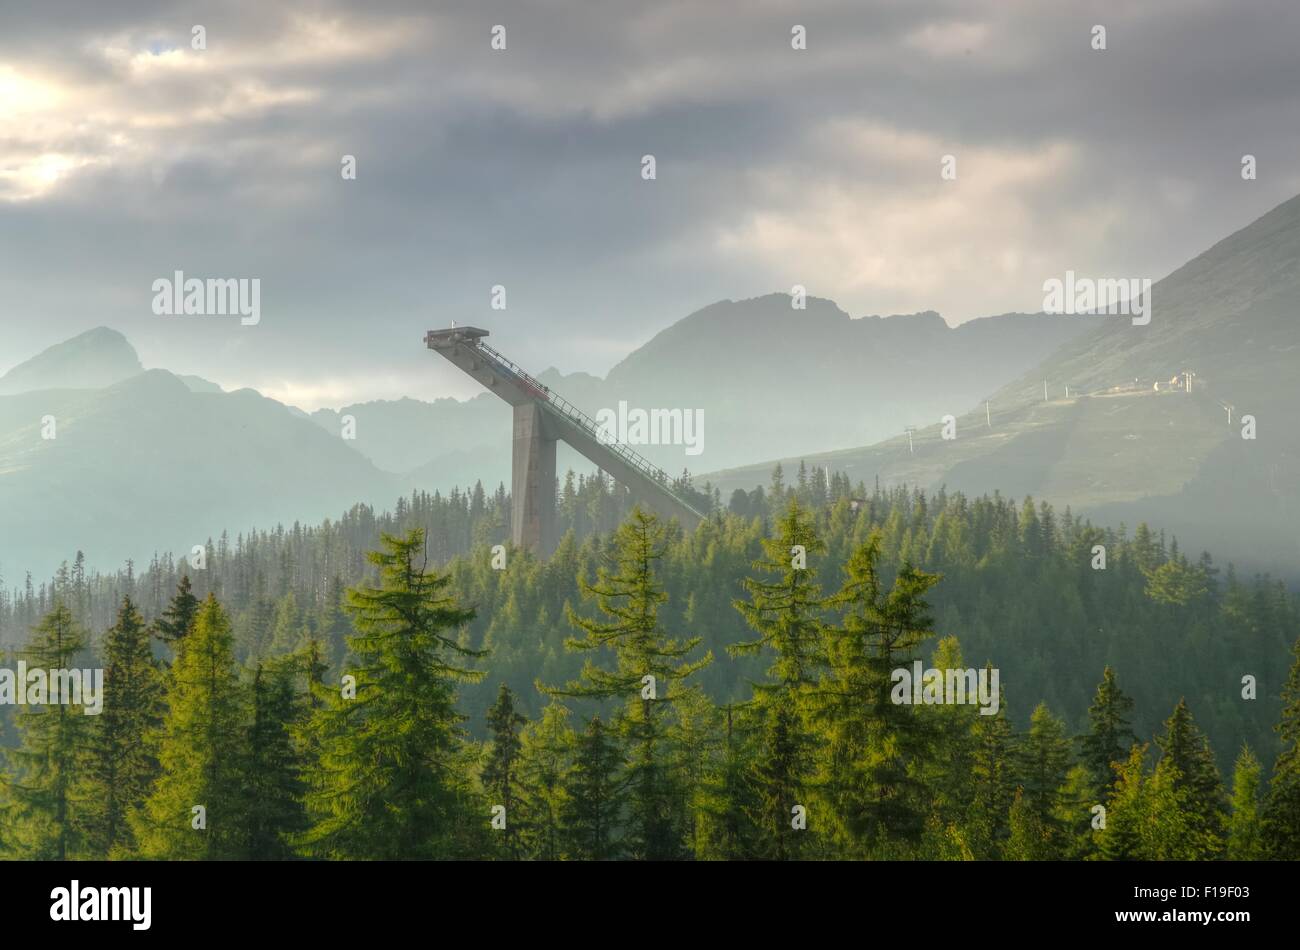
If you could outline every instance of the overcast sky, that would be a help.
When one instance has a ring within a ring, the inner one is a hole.
[[[1300,190],[1299,4],[1292,0],[983,0],[594,2],[587,0],[481,2],[15,2],[0,0],[0,372],[50,344],[102,323],[125,332],[147,364],[249,387],[308,408],[379,397],[467,395],[474,387],[421,346],[423,331],[453,321],[488,326],[498,347],[527,368],[604,373],[635,346],[702,305],[804,286],[855,316],[938,309],[951,324],[988,314],[1041,308],[1043,280],[1072,269],[1081,274],[1157,278]],[[235,317],[153,315],[151,282],[178,269],[193,277],[261,278],[261,324],[245,328]],[[1241,180],[1241,156],[1257,155],[1258,181]],[[508,310],[489,309],[492,285],[506,286]],[[940,180],[943,155],[956,156],[957,181]],[[342,155],[357,157],[357,180],[341,178]],[[1106,51],[1091,49],[1093,25],[1106,26]],[[642,155],[655,155],[657,179],[642,180]],[[806,27],[807,50],[791,49],[793,25]],[[495,24],[506,27],[506,50],[490,49]],[[207,50],[192,49],[192,26],[205,26]]]

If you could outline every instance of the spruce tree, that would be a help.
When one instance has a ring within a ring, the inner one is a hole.
[[[747,712],[752,728],[756,729],[755,756],[750,773],[755,803],[750,816],[757,826],[758,842],[766,855],[779,859],[798,857],[808,846],[809,831],[793,831],[790,817],[795,806],[809,807],[814,780],[813,731],[809,719],[809,699],[827,662],[823,596],[810,560],[825,549],[810,517],[793,497],[777,522],[775,537],[762,539],[763,556],[751,565],[761,576],[741,580],[750,599],[732,602],[758,637],[729,645],[728,651],[738,656],[772,653],[767,682],[754,684],[754,699]]]
[[[1214,859],[1220,856],[1223,847],[1222,838],[1209,831],[1202,804],[1194,798],[1190,787],[1183,780],[1183,776],[1169,758],[1161,758],[1149,782],[1146,819],[1143,825],[1144,856],[1147,860],[1164,861],[1186,861]]]
[[[175,649],[178,643],[192,631],[200,609],[200,601],[193,595],[190,577],[186,574],[181,577],[175,595],[167,608],[154,624],[154,634]]]
[[[810,808],[805,792],[808,787],[801,779],[808,754],[793,696],[778,693],[772,700],[756,708],[761,715],[756,754],[750,770],[755,799],[749,816],[758,832],[755,841],[758,857],[775,860],[787,860],[799,857],[809,848],[807,828],[794,828],[793,817],[796,808]]]
[[[1269,857],[1281,860],[1300,860],[1300,639],[1297,640],[1292,652],[1295,657],[1281,695],[1283,706],[1281,717],[1275,728],[1279,736],[1281,748],[1276,760],[1270,782],[1263,819]]]
[[[1212,852],[1221,849],[1226,817],[1226,795],[1208,740],[1196,725],[1184,699],[1180,699],[1172,715],[1165,723],[1166,732],[1156,740],[1162,755],[1155,772],[1178,791],[1186,793],[1185,798],[1190,813],[1186,817],[1196,836]],[[1203,857],[1214,857],[1214,853],[1207,853]]]
[[[156,740],[161,773],[143,806],[132,818],[132,827],[143,857],[162,859],[242,859],[248,855],[242,819],[247,805],[244,747],[245,699],[235,666],[230,621],[215,596],[210,593],[199,609],[191,630],[180,639],[167,690],[167,708]]]
[[[1147,859],[1144,835],[1149,808],[1145,765],[1149,745],[1136,743],[1131,749],[1128,757],[1115,768],[1116,777],[1110,788],[1110,795],[1105,806],[1105,826],[1099,831],[1099,854],[1106,860],[1134,861]]]
[[[720,762],[716,772],[705,776],[696,799],[695,816],[699,826],[697,856],[708,860],[742,860],[757,857],[760,852],[757,842],[761,839],[753,817],[761,813],[752,776],[756,758],[753,735],[743,730],[735,709],[730,703],[723,712],[724,730]]]
[[[1002,853],[1005,860],[1016,861],[1032,861],[1049,860],[1056,857],[1055,834],[1027,799],[1023,788],[1016,788],[1008,818],[1008,836],[1002,847]]]
[[[74,669],[74,659],[89,642],[85,631],[77,624],[68,605],[57,596],[51,608],[34,630],[32,642],[20,655],[30,671],[43,671],[47,692],[39,705],[26,705],[17,720],[20,745],[9,754],[16,766],[10,791],[14,806],[12,838],[20,857],[38,860],[65,860],[81,855],[83,844],[75,792],[79,769],[89,744],[91,717],[85,716],[82,705],[54,701],[53,688],[54,671]],[[29,684],[19,682],[16,688],[29,690]]]
[[[1046,828],[1054,827],[1053,815],[1061,800],[1061,794],[1070,764],[1070,747],[1063,722],[1052,714],[1045,703],[1040,703],[1031,716],[1030,728],[1018,745],[1015,755],[1018,781],[1023,790],[1024,804]]]
[[[1259,794],[1261,778],[1261,764],[1248,746],[1243,746],[1235,764],[1233,781],[1231,814],[1229,822],[1227,856],[1231,860],[1256,860],[1264,857],[1264,839],[1259,804]]]
[[[305,797],[307,786],[307,769],[321,756],[316,733],[312,728],[312,719],[315,713],[324,706],[328,692],[323,683],[329,667],[324,657],[325,644],[313,637],[287,661],[302,678],[304,688],[298,698],[290,728],[290,732],[298,771],[296,778],[298,784],[300,813],[303,824],[295,830],[299,832],[304,831],[306,818]],[[288,837],[291,848],[295,840],[292,833]]]
[[[306,686],[306,701],[309,709],[316,710],[321,704],[320,696],[325,674],[330,670],[324,654],[325,646],[320,639],[312,637],[299,653]]]
[[[1059,857],[1064,846],[1063,831],[1058,822],[1069,765],[1069,743],[1063,722],[1051,714],[1045,703],[1040,703],[1031,716],[1030,730],[1017,743],[1013,758],[1018,786],[1009,819],[1009,837],[1006,847],[1007,857],[1014,860],[1045,860]]]
[[[593,717],[584,732],[577,740],[573,768],[567,779],[565,801],[561,812],[560,823],[566,857],[578,860],[607,860],[618,856],[618,831],[623,794],[622,759],[617,745],[597,717]]]
[[[0,858],[8,858],[19,850],[14,835],[14,830],[17,823],[15,816],[19,808],[13,799],[13,776],[9,775],[10,756],[4,756],[0,761],[4,761],[4,767],[0,769]],[[6,717],[0,715],[0,742],[4,739]],[[4,659],[4,653],[0,650],[0,660]]]
[[[1087,767],[1080,763],[1072,766],[1067,773],[1052,817],[1058,833],[1056,841],[1056,856],[1061,859],[1076,861],[1091,859],[1097,852],[1097,841],[1093,824],[1095,815],[1092,809],[1099,804],[1094,783]]]
[[[669,598],[655,576],[655,565],[664,555],[666,532],[656,516],[637,507],[615,533],[607,564],[598,568],[596,584],[583,584],[584,596],[595,599],[602,618],[587,618],[568,608],[568,621],[586,635],[581,639],[569,638],[565,646],[574,651],[610,650],[615,657],[612,670],[587,661],[578,680],[561,689],[543,688],[552,695],[599,699],[622,699],[623,706],[615,722],[627,763],[629,847],[633,857],[659,861],[683,856],[682,829],[675,827],[673,777],[666,765],[668,754],[664,710],[673,700],[678,684],[712,662],[711,652],[694,661],[686,659],[701,643],[700,637],[678,639],[667,636],[660,627],[658,611]]]
[[[1125,761],[1136,738],[1129,726],[1128,716],[1134,707],[1134,701],[1119,688],[1114,672],[1110,666],[1106,666],[1094,700],[1088,711],[1090,731],[1080,738],[1082,749],[1082,759],[1098,789],[1104,790],[1110,786],[1115,776],[1113,765]]]
[[[702,687],[695,685],[677,694],[672,709],[672,720],[669,731],[670,745],[669,767],[675,776],[677,823],[683,830],[683,837],[689,854],[698,855],[703,842],[697,809],[719,769],[723,741],[722,713]]]
[[[81,820],[89,854],[99,858],[130,856],[136,847],[128,816],[143,803],[158,772],[158,764],[151,741],[161,719],[163,707],[163,678],[152,656],[149,631],[130,597],[124,597],[114,624],[106,631],[104,647],[104,699],[102,712],[92,720],[90,743],[78,796],[84,802]]]
[[[1000,696],[998,712],[991,716],[977,715],[972,726],[972,745],[969,777],[972,787],[971,804],[965,821],[966,839],[974,857],[984,859],[995,858],[1009,833],[1008,818],[1016,793],[1012,756],[1015,738],[1007,714],[1005,696]]]
[[[326,704],[314,712],[310,726],[319,750],[319,759],[308,767],[309,790],[306,797],[310,826],[296,841],[303,853],[316,857],[393,859],[453,857],[464,853],[475,828],[487,828],[488,814],[481,813],[463,776],[456,771],[464,749],[463,716],[455,710],[456,684],[480,678],[457,661],[480,654],[461,645],[456,635],[475,615],[449,592],[450,577],[427,569],[423,529],[415,528],[401,538],[383,533],[381,550],[367,553],[368,560],[379,569],[379,587],[355,587],[348,592],[348,607],[357,633],[346,640],[358,664],[347,672],[355,678],[355,697],[346,689],[322,697]]]
[[[904,564],[888,593],[884,592],[877,565],[880,555],[880,534],[877,530],[853,553],[845,567],[845,583],[828,603],[845,611],[840,627],[826,631],[828,672],[816,691],[813,704],[815,726],[822,741],[819,774],[820,794],[843,856],[865,857],[888,837],[913,844],[920,839],[927,806],[911,760],[925,754],[930,729],[912,707],[891,702],[892,670],[910,665],[920,644],[934,632],[924,595],[940,578]]]
[[[569,798],[568,788],[574,763],[575,736],[567,721],[569,710],[557,701],[545,707],[539,720],[528,723],[521,732],[519,775],[523,819],[519,824],[523,847],[527,856],[543,860],[559,860],[564,854],[564,840],[562,823],[567,813]]]
[[[1151,861],[1204,859],[1212,854],[1211,841],[1198,826],[1194,802],[1178,771],[1168,759],[1162,760],[1153,774],[1148,775],[1145,768],[1148,745],[1134,745],[1127,761],[1120,765],[1107,807],[1105,828],[1100,834],[1097,856],[1109,860]]]
[[[527,723],[527,718],[516,711],[515,697],[506,684],[501,682],[496,701],[486,714],[490,737],[487,760],[482,768],[481,781],[492,805],[502,805],[505,809],[506,824],[504,853],[514,859],[520,858],[516,809],[518,790],[517,768],[521,744],[518,730]]]
[[[293,857],[290,837],[305,830],[306,820],[301,798],[306,788],[302,776],[304,765],[300,745],[294,740],[306,713],[305,695],[296,685],[300,668],[299,657],[284,657],[257,664],[250,687],[251,721],[248,725],[244,764],[247,804],[242,816],[248,858],[256,860],[281,860]]]
[[[911,707],[919,722],[928,730],[927,742],[922,755],[913,755],[913,771],[925,785],[928,799],[927,832],[928,845],[944,853],[963,854],[971,845],[962,837],[962,828],[972,808],[975,788],[970,780],[975,756],[975,723],[982,716],[974,703],[978,696],[978,680],[973,695],[969,694],[966,703],[942,702]],[[958,639],[954,636],[945,636],[936,644],[929,666],[938,673],[937,685],[943,691],[947,680],[947,670],[959,671],[967,668]],[[926,681],[923,673],[922,686],[924,690]],[[895,688],[906,688],[902,683]]]
[[[772,682],[755,686],[756,694],[785,693],[802,696],[810,686],[815,685],[826,662],[826,639],[822,612],[826,604],[816,580],[817,573],[809,560],[826,550],[812,519],[793,498],[776,525],[777,537],[762,539],[763,556],[752,563],[753,569],[766,577],[745,577],[741,583],[751,599],[734,601],[734,605],[758,638],[729,645],[728,650],[738,656],[759,654],[769,649],[774,655],[768,673]]]
[[[272,627],[267,652],[273,654],[286,654],[294,652],[304,645],[309,638],[309,633],[305,625],[303,616],[297,605],[297,597],[290,591],[280,598],[275,607],[275,617]]]

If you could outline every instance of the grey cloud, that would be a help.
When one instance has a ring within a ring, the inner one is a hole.
[[[1300,189],[1290,158],[1300,146],[1292,51],[1300,10],[1290,3],[1150,2],[1133,11],[1102,3],[974,2],[748,4],[114,3],[86,1],[0,13],[0,64],[88,91],[120,119],[52,125],[0,121],[0,154],[30,154],[36,146],[111,159],[72,172],[42,197],[0,204],[0,285],[5,293],[0,369],[75,331],[106,322],[131,336],[149,362],[228,381],[428,378],[428,398],[456,384],[419,351],[420,331],[450,321],[488,323],[506,351],[527,365],[604,373],[625,348],[706,303],[788,289],[792,273],[825,274],[810,290],[858,314],[937,307],[953,320],[1024,307],[1038,268],[1113,268],[1157,277]],[[158,318],[149,313],[149,282],[178,268],[199,276],[261,276],[264,320],[257,329],[209,318]],[[208,27],[210,53],[237,61],[233,71],[177,72],[135,88],[96,45],[121,36],[137,45],[186,42],[193,22]],[[942,217],[937,153],[923,165],[860,152],[825,136],[840,126],[888,129],[957,154],[964,172],[950,194],[961,214]],[[1073,156],[1050,177],[982,189],[966,156],[991,162],[1046,154],[1059,144]],[[337,38],[384,37],[374,48],[296,56],[283,45],[300,20],[340,25]],[[1037,257],[1002,276],[977,261],[964,271],[926,249],[964,242],[979,253]],[[852,279],[857,254],[882,256],[896,273],[938,274],[905,288]],[[186,115],[207,108],[208,115],[167,129],[130,126],[130,116]],[[1237,169],[1243,151],[1259,155],[1261,181],[1241,183]],[[1108,24],[1110,49],[1094,54],[1086,44],[1092,22]],[[488,52],[488,29],[499,21],[510,31],[506,54]],[[358,156],[359,181],[341,182],[337,164],[344,153]],[[509,311],[488,310],[488,288],[507,285]],[[789,50],[789,26],[807,25],[810,50]],[[639,180],[640,155],[657,155],[659,180]],[[113,154],[119,120],[139,147]],[[800,229],[832,236],[824,247],[803,249]],[[950,33],[957,45],[936,56],[925,49]],[[915,220],[883,217],[915,203]],[[843,245],[842,267],[823,265]],[[766,252],[751,235],[774,235]]]

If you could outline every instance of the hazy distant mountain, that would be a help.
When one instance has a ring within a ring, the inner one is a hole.
[[[935,313],[853,320],[829,301],[809,298],[806,310],[794,310],[785,294],[711,305],[667,328],[615,367],[606,378],[546,371],[541,380],[589,414],[618,406],[704,410],[704,453],[688,458],[681,446],[638,448],[667,469],[705,473],[727,493],[768,481],[772,461],[821,463],[860,479],[1035,495],[1113,522],[1146,519],[1230,555],[1300,565],[1300,433],[1293,417],[1300,386],[1292,371],[1300,337],[1294,304],[1300,294],[1300,203],[1297,198],[1238,232],[1155,285],[1151,325],[1136,328],[1126,317],[1076,317],[1010,314],[950,327]],[[387,504],[412,489],[509,482],[511,411],[487,392],[471,400],[371,402],[308,415],[247,390],[227,393],[205,380],[143,369],[122,335],[100,328],[51,348],[0,377],[0,568],[10,579],[23,568],[46,570],[81,547],[96,565],[147,555],[160,545],[184,550],[224,528],[334,516],[359,500]],[[1193,370],[1192,392],[1154,392],[1151,384]],[[1240,439],[1241,414],[1255,416],[1258,439]],[[939,419],[957,416],[957,439],[940,439]],[[41,438],[47,415],[57,423],[57,439]],[[356,440],[343,439],[345,416],[355,425]],[[560,466],[588,467],[566,452]],[[911,452],[902,429],[917,426]],[[989,393],[991,425],[986,424],[983,399]]]
[[[102,327],[49,349],[4,375],[0,407],[0,573],[11,578],[19,570],[47,571],[82,548],[92,564],[108,565],[170,546],[180,552],[225,528],[334,516],[360,500],[386,504],[416,488],[445,490],[481,480],[489,491],[510,480],[511,411],[488,392],[467,401],[378,401],[308,414],[245,390],[228,393],[207,379],[144,369],[122,334]],[[704,454],[686,457],[683,446],[641,446],[637,449],[674,472],[746,461],[774,453],[854,444],[894,430],[902,413],[912,418],[969,402],[972,395],[1008,379],[1084,328],[1086,320],[1006,315],[950,329],[937,314],[852,320],[827,300],[809,299],[807,310],[792,310],[788,296],[714,304],[673,325],[616,367],[608,379],[548,370],[538,378],[590,415],[625,400],[632,407],[703,410]],[[559,469],[590,470],[589,462],[562,448]],[[56,438],[42,439],[42,419],[54,418]]]
[[[1300,574],[1300,428],[1295,414],[1300,395],[1295,369],[1300,344],[1300,200],[1296,197],[1222,241],[1154,285],[1152,319],[1148,326],[1134,326],[1126,316],[1097,317],[1097,325],[990,395],[992,426],[979,399],[969,401],[957,421],[957,439],[943,440],[937,413],[915,434],[912,452],[904,435],[864,448],[806,456],[808,463],[830,466],[870,485],[874,479],[1018,495],[1029,494],[1091,514],[1108,523],[1148,521],[1178,534],[1186,546],[1207,546],[1245,563],[1280,565]],[[768,482],[773,461],[717,475],[724,492]],[[1242,414],[1255,417],[1257,439],[1242,439]],[[1170,379],[1191,370],[1191,392],[1168,386]]]
[[[399,473],[428,468],[435,460],[482,448],[502,448],[508,468],[512,419],[510,408],[494,396],[485,392],[470,400],[440,399],[430,403],[408,398],[349,405],[337,410],[321,409],[311,415],[311,420],[336,436],[343,432],[345,419],[350,418],[355,431],[354,447],[385,471]],[[437,470],[428,473],[433,482],[447,487],[464,481],[447,481]]]
[[[199,393],[165,370],[150,370],[99,391],[52,389],[0,397],[0,573],[11,583],[25,570],[47,572],[81,548],[92,565],[114,566],[129,557],[141,560],[160,548],[182,553],[222,531],[334,517],[358,501],[390,504],[407,486],[401,480],[382,472],[347,443],[280,404],[247,389],[229,393]]]
[[[183,374],[177,376],[184,384],[194,392],[205,393],[216,393],[225,391],[221,386],[200,376]]]
[[[583,373],[564,375],[551,368],[537,378],[589,415],[627,403],[628,408],[700,410],[703,414],[703,452],[687,456],[684,446],[636,445],[636,450],[674,474],[685,468],[697,472],[785,453],[821,451],[875,440],[942,411],[956,411],[987,391],[1012,378],[1087,328],[1090,318],[1012,314],[981,319],[952,328],[936,313],[852,319],[830,301],[810,297],[804,310],[794,310],[788,295],[775,294],[743,301],[722,301],[696,312],[664,330],[613,368],[606,380]],[[468,402],[381,401],[316,412],[312,417],[331,432],[339,432],[343,416],[353,416],[357,429],[356,447],[386,471],[411,472],[418,485],[445,488],[460,482],[465,458],[496,463],[475,473],[487,486],[509,480],[510,409],[486,392]],[[488,340],[527,367],[526,354],[510,352],[508,340]],[[574,467],[590,467],[575,454],[569,457]]]
[[[1011,314],[975,320],[952,328],[936,313],[852,319],[831,301],[809,297],[806,310],[793,310],[789,295],[774,294],[739,302],[723,301],[697,312],[657,335],[611,370],[600,393],[608,407],[626,399],[630,406],[703,408],[706,420],[704,453],[698,459],[652,449],[644,453],[668,466],[670,460],[699,472],[772,456],[771,447],[782,446],[781,455],[847,447],[874,441],[946,412],[957,412],[989,390],[1013,378],[1087,328],[1091,318]]]
[[[106,327],[99,327],[50,347],[0,376],[0,396],[38,389],[73,388],[78,389],[96,389],[113,384],[143,372],[143,367],[135,350],[122,334]]]

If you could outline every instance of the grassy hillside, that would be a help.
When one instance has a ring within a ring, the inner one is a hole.
[[[1292,199],[1154,285],[1151,325],[1135,326],[1124,316],[1099,317],[1099,325],[1069,342],[1017,380],[988,395],[988,423],[983,399],[944,411],[957,416],[956,439],[941,440],[939,414],[931,412],[914,434],[911,452],[902,428],[917,422],[915,413],[898,413],[893,437],[862,448],[794,456],[707,475],[725,493],[766,483],[777,460],[789,469],[802,459],[864,481],[1031,495],[1113,522],[1146,519],[1197,547],[1211,547],[1251,565],[1300,576],[1300,427],[1293,416],[1300,389],[1292,367],[1300,345],[1300,199]],[[1191,392],[1168,391],[1172,376],[1192,371]],[[1255,439],[1243,438],[1242,416],[1255,418]]]

